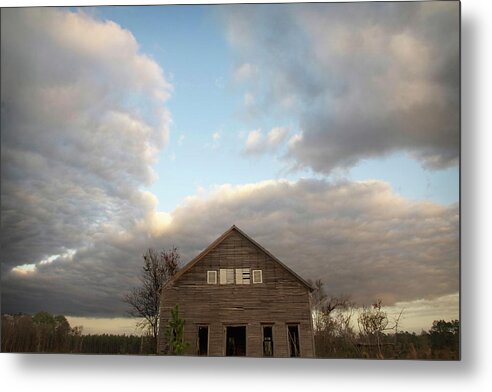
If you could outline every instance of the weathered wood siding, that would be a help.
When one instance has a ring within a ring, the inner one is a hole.
[[[262,324],[273,324],[274,357],[289,357],[287,324],[299,324],[299,329],[301,357],[314,357],[314,348],[309,289],[286,270],[239,233],[232,231],[222,242],[163,292],[160,311],[161,317],[160,323],[159,346],[160,351],[165,347],[164,330],[168,323],[171,309],[175,304],[179,304],[181,317],[185,322],[185,338],[191,345],[185,354],[196,355],[198,348],[198,325],[209,325],[209,356],[225,356],[225,326],[230,325],[246,325],[246,356],[263,357],[262,336]],[[253,284],[245,285],[230,284],[221,286],[217,272],[217,284],[207,284],[207,271],[214,270],[219,271],[220,268],[246,268],[262,270],[263,284]]]

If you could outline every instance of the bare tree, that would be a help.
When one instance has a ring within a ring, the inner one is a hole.
[[[364,306],[357,320],[361,337],[365,338],[370,346],[374,339],[378,352],[378,358],[382,359],[383,355],[381,349],[381,341],[385,331],[395,331],[395,340],[396,338],[401,317],[403,313],[403,308],[398,315],[391,320],[390,319],[387,314],[382,308],[382,300],[378,299],[371,307]]]
[[[311,301],[313,316],[313,321],[315,333],[321,331],[323,327],[322,324],[322,313],[321,309],[322,305],[326,298],[326,295],[324,291],[323,282],[319,279],[314,282],[314,285],[311,280],[309,283],[315,288],[311,295]]]
[[[322,280],[316,280],[313,285],[315,289],[312,294],[313,321],[314,325],[316,347],[316,351],[319,356],[332,357],[347,355],[354,356],[358,349],[355,342],[356,336],[351,323],[355,303],[351,301],[350,296],[342,294],[335,296],[329,296],[325,293]]]
[[[348,317],[348,320],[343,324],[347,324],[351,316],[351,310],[355,305],[351,300],[349,295],[342,294],[335,296],[327,296],[324,290],[324,283],[320,280],[316,280],[314,284],[315,289],[312,294],[312,305],[314,313],[314,327],[316,331],[326,330],[330,324],[330,320],[337,319],[342,320]],[[344,312],[348,314],[342,315],[341,312]],[[335,316],[335,311],[339,311]]]
[[[130,305],[130,309],[129,314],[143,319],[137,326],[148,331],[154,340],[156,349],[158,329],[159,329],[159,313],[160,297],[163,286],[176,274],[179,269],[180,256],[176,247],[174,247],[168,250],[158,253],[152,249],[148,249],[143,256],[144,262],[142,269],[141,282],[141,286],[134,289],[124,297],[124,301]]]

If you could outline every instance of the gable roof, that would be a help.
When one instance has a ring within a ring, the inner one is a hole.
[[[270,257],[275,262],[291,274],[302,284],[311,291],[314,290],[313,286],[288,267],[272,254],[237,227],[233,225],[198,255],[184,266],[165,286],[170,285],[179,280],[181,276],[192,268],[202,259],[225,240],[232,232],[236,232],[251,243],[258,249]]]

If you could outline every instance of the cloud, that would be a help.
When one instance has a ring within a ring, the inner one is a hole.
[[[172,213],[172,223],[168,237],[185,248],[192,250],[190,256],[202,249],[226,228],[235,223],[305,278],[324,280],[329,293],[351,293],[356,301],[363,304],[380,297],[388,304],[425,298],[430,299],[458,292],[459,275],[459,213],[457,205],[442,206],[427,202],[411,202],[395,194],[388,184],[380,181],[331,183],[319,180],[301,180],[297,182],[272,181],[240,186],[223,185],[205,196],[190,198]]]
[[[257,78],[259,71],[257,66],[253,64],[249,63],[244,63],[234,69],[234,79],[238,82],[243,82],[248,80],[252,80]]]
[[[78,249],[73,259],[38,266],[34,274],[10,274],[2,299],[6,308],[33,312],[42,308],[74,315],[122,316],[127,308],[121,299],[128,289],[137,285],[142,253],[149,247],[160,249],[177,245],[180,249],[183,262],[190,260],[233,224],[237,225],[306,279],[323,279],[328,294],[348,293],[360,304],[367,304],[380,297],[388,305],[404,301],[433,300],[459,292],[459,206],[442,206],[427,202],[412,202],[398,196],[387,183],[378,181],[330,183],[323,180],[271,181],[237,186],[223,185],[188,198],[171,213],[157,212],[157,201],[151,193],[146,196],[147,214],[132,227],[122,232],[105,232],[89,247]]]
[[[396,318],[402,309],[403,311],[400,321],[399,329],[420,333],[422,329],[430,329],[434,320],[459,320],[459,294],[455,293],[436,298],[432,300],[420,299],[407,302],[399,302],[392,306],[385,309],[392,318]]]
[[[219,132],[214,132],[212,136],[212,138],[214,142],[218,142],[220,140],[221,136]]]
[[[256,115],[286,115],[292,117],[303,131],[303,136],[290,146],[289,155],[296,167],[309,167],[321,173],[329,173],[335,168],[349,168],[362,159],[384,156],[397,151],[405,151],[428,168],[439,169],[458,164],[459,153],[459,4],[451,2],[416,3],[292,4],[259,7],[247,5],[227,8],[225,17],[229,42],[235,51],[238,63],[243,65],[234,74],[246,74],[252,61],[262,70],[257,82],[249,83],[247,78],[242,79],[255,98],[255,112],[245,106],[246,113],[262,112]]]
[[[285,140],[288,134],[288,129],[283,127],[275,127],[270,130],[265,137],[260,129],[252,130],[248,134],[243,152],[248,155],[256,155],[272,151],[279,147]]]
[[[168,138],[170,116],[164,105],[172,90],[158,65],[140,52],[133,36],[112,22],[103,22],[80,12],[75,13],[46,9],[11,9],[2,11],[2,132],[1,136],[2,312],[35,312],[42,310],[76,316],[122,316],[128,307],[122,302],[123,294],[138,284],[142,253],[148,248],[180,247],[183,261],[189,261],[226,229],[235,223],[305,278],[323,279],[329,293],[350,293],[360,304],[381,296],[386,303],[438,298],[458,292],[459,252],[459,212],[457,206],[442,206],[427,202],[411,202],[396,195],[387,183],[378,181],[330,183],[322,180],[272,181],[242,185],[222,185],[188,198],[172,212],[159,211],[157,197],[140,189],[156,178],[151,168]],[[287,132],[275,128],[257,140],[259,150],[277,147],[287,140]],[[310,129],[290,138],[293,144],[307,140]]]
[[[98,259],[84,259],[96,241],[103,239],[110,233],[124,233],[146,215],[149,204],[139,188],[152,183],[156,177],[152,167],[168,139],[170,116],[165,104],[172,90],[159,65],[141,52],[133,35],[113,22],[99,20],[82,12],[72,12],[50,8],[2,9],[1,33],[1,111],[1,161],[2,289],[6,298],[15,289],[15,280],[23,277],[10,273],[13,267],[37,278],[29,283],[44,288],[48,301],[56,293],[69,293],[58,271],[68,272],[67,281],[73,283],[78,279],[82,285],[88,277],[95,279],[93,268],[99,269]],[[22,265],[34,265],[37,273],[31,273]],[[104,280],[113,280],[108,268]],[[75,290],[74,295],[85,290],[81,287]],[[64,302],[63,297],[53,301]]]

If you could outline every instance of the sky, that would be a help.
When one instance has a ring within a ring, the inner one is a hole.
[[[405,308],[403,328],[418,331],[429,328],[434,319],[459,318],[459,3],[449,2],[419,3],[370,3],[2,9],[1,30],[1,146],[2,312],[36,312],[42,310],[65,314],[91,332],[128,331],[134,320],[127,319],[123,295],[137,284],[142,253],[148,248],[164,249],[178,245],[184,265],[234,223],[306,279],[323,279],[328,295],[349,294],[361,306],[379,298],[392,309]]]

